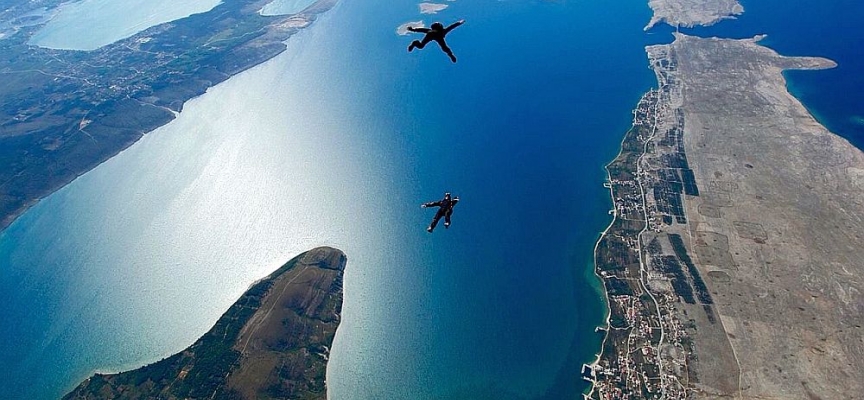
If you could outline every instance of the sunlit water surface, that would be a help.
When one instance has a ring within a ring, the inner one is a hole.
[[[32,36],[30,44],[48,48],[75,50],[92,50],[133,35],[155,25],[183,18],[192,14],[205,12],[220,4],[220,0],[83,0],[75,2],[69,2],[62,5],[50,21]]]
[[[642,48],[653,39],[641,30],[650,13],[642,0],[603,2],[457,2],[433,17],[448,22],[464,17],[468,22],[447,38],[460,60],[454,66],[435,46],[409,54],[404,50],[411,38],[394,35],[397,25],[420,18],[416,4],[382,1],[344,1],[307,30],[290,39],[286,53],[229,80],[186,104],[180,117],[35,206],[0,235],[0,288],[4,306],[0,311],[0,383],[15,398],[55,398],[93,372],[133,368],[180,351],[202,335],[250,284],[302,251],[324,244],[339,247],[348,255],[343,316],[328,368],[328,388],[333,399],[471,399],[573,398],[585,387],[578,375],[580,363],[592,360],[600,342],[593,330],[605,314],[591,269],[593,243],[610,219],[602,165],[613,158],[639,96],[654,82]],[[419,203],[439,198],[446,189],[462,197],[449,230],[424,231],[433,212],[418,208]]]
[[[317,1],[315,0],[274,0],[266,5],[265,5],[261,12],[262,15],[282,15],[299,13]]]

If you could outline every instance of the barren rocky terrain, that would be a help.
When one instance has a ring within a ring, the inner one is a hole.
[[[658,23],[664,22],[672,26],[692,27],[698,25],[707,26],[743,13],[744,7],[736,0],[650,0],[649,5],[654,12],[653,17],[645,29],[649,29]]]
[[[686,240],[700,271],[706,278],[740,371],[736,388],[704,386],[699,389],[707,395],[753,398],[856,398],[864,388],[864,280],[864,250],[861,246],[864,227],[864,153],[820,125],[787,89],[782,70],[831,68],[836,64],[823,58],[784,57],[757,43],[759,38],[748,40],[703,39],[679,34],[669,50],[678,64],[674,76],[680,81],[686,151],[702,195],[684,199],[688,220]],[[710,359],[712,355],[703,351],[700,360]]]

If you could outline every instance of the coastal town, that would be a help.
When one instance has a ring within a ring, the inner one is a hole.
[[[709,321],[716,320],[712,299],[703,279],[687,252],[687,220],[684,208],[684,196],[699,196],[699,191],[686,157],[683,140],[684,119],[681,110],[673,106],[680,102],[680,87],[675,77],[676,59],[665,46],[648,47],[650,63],[657,76],[659,89],[653,89],[643,96],[633,114],[633,125],[623,141],[619,155],[607,167],[609,181],[605,184],[614,200],[614,219],[601,238],[595,250],[596,273],[603,279],[608,296],[610,312],[606,337],[597,362],[584,368],[583,376],[595,384],[587,399],[686,398],[690,383],[699,379],[688,366],[693,360],[693,342],[687,328],[695,322],[680,316],[701,311]]]
[[[860,282],[849,278],[861,270],[859,243],[864,225],[848,216],[859,215],[864,153],[822,127],[787,90],[782,70],[832,68],[836,63],[819,57],[785,57],[759,44],[763,36],[738,40],[694,37],[676,33],[674,43],[645,48],[659,85],[641,99],[618,156],[607,167],[614,218],[595,248],[596,273],[603,279],[610,310],[602,350],[595,362],[583,368],[583,377],[593,382],[590,399],[695,398],[854,398],[862,380],[837,377],[861,375],[862,363],[860,296]]]

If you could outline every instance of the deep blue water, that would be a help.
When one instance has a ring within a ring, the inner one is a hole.
[[[405,46],[414,38],[376,33],[359,52],[363,67],[382,60],[366,61],[380,56],[400,71],[376,80],[376,97],[391,99],[392,120],[409,142],[418,200],[436,199],[446,190],[462,197],[449,232],[440,228],[427,240],[432,261],[430,303],[425,311],[431,314],[433,355],[434,398],[573,398],[586,387],[578,376],[581,363],[591,361],[600,344],[594,330],[606,313],[592,273],[593,244],[608,222],[609,194],[601,185],[606,176],[602,168],[617,153],[621,137],[630,125],[631,111],[642,94],[655,83],[643,47],[656,38],[641,31],[651,12],[642,0],[604,2],[483,1],[450,3],[450,7],[432,18],[447,23],[462,18],[468,21],[447,38],[460,62],[454,65],[433,45],[420,52],[405,54]],[[383,15],[377,12],[358,23],[394,28],[401,23],[419,19],[415,3],[402,3]],[[429,222],[429,211],[417,219],[418,226]],[[369,49],[386,49],[384,54]]]
[[[785,71],[790,92],[798,98],[818,120],[831,131],[845,138],[860,149],[864,149],[864,26],[864,2],[852,0],[808,1],[754,0],[743,0],[744,14],[737,20],[725,21],[707,28],[682,29],[682,32],[704,36],[739,38],[751,37],[758,34],[768,34],[767,38],[760,43],[787,56],[819,56],[831,59],[839,63],[837,68],[819,71]],[[669,31],[668,27],[659,27],[660,31]]]
[[[344,317],[333,355],[328,383],[335,399],[424,398],[573,398],[586,387],[579,379],[579,367],[599,350],[599,338],[593,331],[606,313],[592,270],[593,244],[610,219],[602,166],[614,157],[638,97],[654,84],[643,46],[669,40],[669,27],[641,32],[651,15],[644,0],[593,2],[459,0],[435,17],[420,16],[416,2],[344,1],[312,28],[290,41],[288,51],[272,62],[238,76],[189,105],[178,120],[39,204],[0,236],[0,285],[4,307],[0,312],[0,385],[11,398],[53,398],[95,369],[130,368],[182,349],[209,327],[247,285],[288,259],[301,246],[336,244],[348,252]],[[785,54],[832,57],[841,67],[830,71],[788,73],[792,90],[830,129],[862,146],[862,82],[862,31],[856,28],[864,6],[845,0],[808,4],[808,10],[774,0],[749,4],[742,19],[691,32],[735,38],[769,33],[765,44]],[[420,19],[468,20],[447,39],[460,61],[454,66],[435,46],[407,55],[405,48],[412,38],[393,33],[399,24]],[[440,197],[446,189],[462,197],[450,230],[422,231],[432,214],[417,204]]]
[[[408,55],[405,49],[412,38],[395,35],[397,25],[422,18],[415,2],[381,2],[344,1],[313,27],[290,40],[288,51],[272,62],[244,73],[189,104],[180,118],[34,207],[0,236],[0,287],[6,308],[0,312],[0,384],[13,398],[53,398],[94,370],[117,370],[151,362],[187,346],[210,326],[246,286],[289,258],[299,245],[333,244],[348,254],[344,315],[327,374],[333,399],[428,398],[514,399],[519,398],[575,398],[586,386],[579,378],[580,363],[591,361],[601,342],[594,330],[606,313],[592,269],[593,244],[610,219],[602,166],[615,156],[637,100],[654,82],[643,48],[658,36],[641,32],[651,13],[643,0],[599,2],[500,1],[456,1],[434,18],[449,22],[464,17],[468,22],[447,38],[460,60],[455,66],[434,46]],[[445,190],[462,197],[449,230],[423,231],[432,214],[417,205],[440,197]],[[295,216],[308,213],[312,222]]]
[[[434,261],[432,314],[435,328],[437,398],[502,398],[544,395],[552,399],[571,398],[585,387],[578,377],[580,363],[590,361],[600,345],[594,330],[605,314],[598,292],[592,286],[592,252],[595,239],[608,221],[609,198],[601,184],[606,176],[601,167],[616,154],[621,136],[630,124],[630,111],[642,93],[654,83],[643,52],[649,38],[640,29],[651,13],[642,1],[586,2],[479,2],[455,2],[438,17],[446,22],[465,17],[467,23],[453,32],[448,40],[460,61],[454,66],[433,46],[417,54],[398,55],[409,39],[392,38],[382,47],[395,49],[397,62],[412,72],[393,82],[393,88],[407,95],[399,118],[418,149],[414,163],[420,178],[422,196],[433,199],[446,189],[461,196],[452,231],[438,233],[429,240]],[[414,5],[394,9],[392,25],[410,20]],[[533,392],[519,392],[520,387],[534,388]],[[554,351],[538,350],[553,345]]]
[[[344,319],[334,350],[328,382],[336,399],[423,398],[573,398],[586,386],[578,379],[580,363],[591,361],[601,342],[593,331],[606,313],[592,270],[592,246],[609,221],[603,166],[614,157],[640,95],[655,83],[644,53],[644,45],[669,41],[668,28],[642,32],[651,14],[644,0],[585,1],[456,1],[436,16],[420,16],[416,2],[344,1],[315,26],[291,40],[286,54],[205,95],[198,106],[190,105],[175,123],[41,203],[0,236],[0,284],[6,309],[0,312],[0,385],[16,398],[52,398],[94,369],[115,369],[150,362],[185,347],[223,312],[244,287],[289,258],[283,249],[309,243],[341,245],[348,254]],[[838,70],[789,74],[794,93],[831,129],[853,140],[862,131],[849,118],[861,114],[861,84],[860,37],[853,24],[862,7],[848,0],[811,5],[807,16],[823,15],[805,22],[795,8],[775,0],[746,6],[745,17],[696,32],[738,37],[768,32],[766,44],[787,55],[822,55],[840,62]],[[399,24],[420,19],[468,20],[447,39],[460,61],[454,65],[434,46],[408,55],[404,49],[412,38],[393,33]],[[417,205],[438,198],[446,190],[462,197],[450,229],[428,234],[423,230],[432,214]],[[315,233],[283,226],[297,212],[310,212],[325,232],[336,232],[317,243]],[[334,199],[341,191],[315,191],[337,180],[347,199]],[[126,237],[118,226],[142,230]],[[121,182],[124,174],[147,187]],[[303,133],[305,140],[285,139]]]

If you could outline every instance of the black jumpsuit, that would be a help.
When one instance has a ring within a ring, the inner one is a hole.
[[[447,34],[452,30],[464,23],[464,21],[459,21],[445,28],[440,29],[430,28],[418,28],[408,27],[409,31],[421,33],[426,33],[422,40],[415,40],[409,45],[408,50],[409,52],[416,48],[422,49],[431,41],[436,41],[444,52],[449,56],[452,62],[456,63],[456,58],[451,50],[447,45],[444,39]]]
[[[437,225],[440,219],[443,217],[445,218],[445,228],[449,227],[450,223],[450,218],[453,212],[453,209],[458,202],[460,198],[450,198],[449,196],[445,196],[442,200],[435,202],[431,202],[423,204],[424,207],[439,207],[439,208],[430,225],[427,229],[427,231],[432,232]]]

